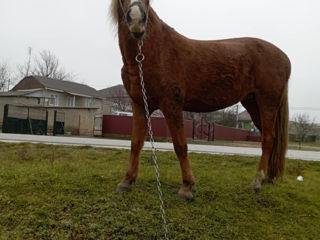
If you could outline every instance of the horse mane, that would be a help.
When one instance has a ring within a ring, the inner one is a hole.
[[[116,26],[118,23],[118,5],[119,0],[112,0],[111,3],[109,10],[109,15],[111,18],[111,23]]]

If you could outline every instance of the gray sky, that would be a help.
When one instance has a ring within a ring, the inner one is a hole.
[[[257,37],[272,42],[286,52],[292,62],[292,74],[289,86],[289,96],[291,115],[300,112],[307,112],[320,123],[320,60],[320,30],[320,2],[316,0],[229,0],[222,1],[206,0],[153,0],[152,6],[161,18],[179,32],[191,38],[198,39],[219,39],[237,37]],[[24,62],[27,58],[28,47],[32,47],[34,53],[44,50],[50,50],[58,57],[67,70],[76,73],[78,82],[83,82],[95,88],[100,89],[121,83],[120,72],[122,64],[115,31],[109,23],[108,10],[111,0],[0,0],[0,62],[8,62],[12,69],[15,70],[15,66]]]

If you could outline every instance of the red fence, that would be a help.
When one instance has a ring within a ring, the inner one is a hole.
[[[132,127],[133,119],[131,116],[120,116],[108,115],[104,115],[103,118],[103,129],[102,127],[103,134],[114,134],[127,135],[131,135],[132,131]],[[153,131],[155,137],[169,137],[171,136],[165,120],[164,118],[152,118],[151,120]],[[185,120],[184,122],[185,134],[187,138],[192,138],[193,136],[193,121],[189,120]]]
[[[245,130],[227,127],[215,124],[214,125],[204,124],[201,123],[200,125],[190,120],[185,120],[184,122],[185,134],[187,138],[193,138],[209,140],[217,140],[240,141],[261,141],[260,136],[255,136],[254,133]],[[130,116],[103,115],[103,125],[102,130],[103,134],[112,134],[127,135],[131,135],[132,131],[132,126],[133,118]],[[164,118],[152,118],[151,121],[154,134],[155,137],[170,137],[171,135]]]
[[[261,141],[261,137],[259,136],[257,136],[252,132],[240,129],[232,128],[219,125],[215,124],[214,131],[214,139],[217,140],[237,141]]]

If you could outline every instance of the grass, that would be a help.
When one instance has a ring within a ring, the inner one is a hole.
[[[133,192],[125,194],[115,194],[115,187],[122,177],[126,169],[129,151],[86,147],[74,147],[33,144],[12,144],[0,143],[0,239],[87,239],[129,240],[138,239],[162,239],[161,220],[153,167],[149,162],[150,152],[143,152],[141,157],[140,174]],[[293,160],[288,160],[284,178],[273,185],[266,185],[260,193],[256,194],[250,189],[250,183],[254,175],[259,159],[257,158],[234,156],[219,156],[200,154],[189,154],[196,179],[194,190],[195,200],[188,202],[177,199],[177,192],[181,183],[179,164],[173,152],[159,152],[158,155],[169,229],[171,239],[183,240],[202,239],[320,239],[320,162],[312,162]],[[296,179],[298,175],[303,175],[304,181],[299,183]]]

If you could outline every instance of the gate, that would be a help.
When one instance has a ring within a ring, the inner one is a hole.
[[[4,113],[3,124],[2,128],[4,133],[28,134],[42,135],[46,135],[47,133],[48,113],[46,109],[30,107],[18,106],[6,104],[4,107]]]
[[[64,112],[55,110],[54,112],[54,116],[53,131],[53,136],[58,135],[64,135],[65,119],[65,114]]]
[[[201,140],[205,140],[210,141],[214,140],[214,124],[212,123],[210,123],[203,118],[199,119],[201,120],[194,120],[193,125],[193,139],[196,140],[196,139]]]
[[[95,115],[94,120],[94,127],[93,132],[94,136],[102,136],[102,132],[103,120],[103,116],[101,115]]]

